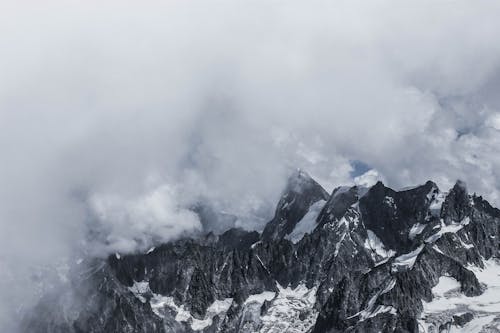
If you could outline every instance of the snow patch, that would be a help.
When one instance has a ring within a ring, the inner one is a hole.
[[[256,257],[261,265],[266,271],[269,274],[271,274],[269,270],[266,265],[265,266],[261,259],[257,254]]]
[[[255,249],[255,247],[262,243],[262,241],[258,241],[256,242],[251,245],[251,249]]]
[[[298,222],[293,231],[289,234],[284,237],[294,243],[296,243],[301,240],[306,233],[310,233],[314,230],[317,225],[317,218],[320,213],[326,202],[327,201],[321,200],[311,205],[308,211],[302,219]]]
[[[288,202],[288,201],[282,206],[282,210],[288,210],[291,205],[293,205],[296,199],[297,198],[293,198],[292,201]],[[284,198],[286,200],[288,196],[287,194]]]
[[[482,316],[474,319],[462,327],[452,326],[449,331],[449,333],[465,333],[463,332],[472,333],[477,333],[486,332],[482,329],[492,322],[496,317],[495,315],[485,315],[487,316]],[[500,325],[498,323],[495,328],[500,329]],[[493,329],[492,332],[496,332]]]
[[[149,292],[150,292],[149,282],[144,281],[138,282],[134,281],[134,283],[131,287],[127,288],[143,303],[147,302],[146,301],[146,299],[142,296],[145,294]]]
[[[128,288],[142,303],[146,303],[148,298],[152,311],[159,317],[164,318],[167,309],[173,310],[175,313],[175,320],[180,323],[187,322],[195,332],[201,330],[213,324],[213,318],[217,315],[225,314],[231,306],[233,299],[229,298],[214,301],[207,309],[206,315],[204,319],[200,319],[194,318],[184,305],[179,305],[175,304],[173,297],[156,294],[151,291],[149,286],[149,282],[145,281],[137,282],[134,281],[134,284]]]
[[[233,299],[231,298],[227,298],[222,300],[217,300],[212,303],[207,310],[207,313],[213,313],[217,314],[228,311],[232,303]]]
[[[409,232],[409,239],[413,240],[416,236],[422,233],[426,226],[425,224],[424,224],[417,223],[413,225]]]
[[[469,249],[474,248],[474,245],[472,244],[468,244],[464,242],[460,237],[459,240],[461,244],[465,249]]]
[[[393,208],[397,207],[396,206],[395,203],[394,198],[389,196],[385,196],[384,200],[383,201],[385,204]]]
[[[440,228],[436,233],[430,236],[426,239],[425,238],[425,243],[432,243],[436,241],[444,235],[444,234],[449,233],[456,233],[462,229],[462,228],[470,223],[470,219],[469,217],[465,217],[460,223],[452,223],[448,225],[445,225],[443,220],[441,219],[440,223],[441,222],[440,226],[436,226],[435,228]]]
[[[394,256],[396,252],[392,250],[386,250],[385,246],[383,243],[377,236],[373,231],[367,229],[367,233],[368,237],[365,241],[364,246],[369,250],[371,250],[372,257],[375,261],[380,258],[374,258],[373,254],[375,254],[380,257],[387,259]]]
[[[430,202],[430,204],[429,209],[432,215],[435,216],[439,217],[441,212],[442,206],[446,198],[447,194],[446,192],[441,192],[435,193],[435,189],[433,189],[427,196],[427,197]]]
[[[259,332],[279,332],[296,333],[309,331],[313,326],[319,313],[314,308],[316,297],[317,287],[308,288],[302,283],[294,289],[289,288],[291,287],[284,288],[278,284],[279,291],[275,299],[273,299],[266,313],[261,317],[262,325]]]
[[[393,315],[397,315],[397,310],[393,307],[391,306],[379,305],[371,312],[366,315],[361,321],[365,320],[369,318],[372,318],[380,314],[385,313],[389,313]]]
[[[266,301],[269,301],[273,299],[276,295],[276,293],[274,292],[268,291],[264,291],[263,293],[251,295],[245,300],[244,305],[252,303],[257,303],[262,304]]]
[[[363,321],[367,319],[372,318],[380,314],[385,313],[389,313],[393,315],[397,315],[397,311],[394,307],[385,305],[379,305],[375,306],[377,301],[380,296],[388,292],[394,288],[396,281],[395,279],[390,279],[385,285],[385,286],[372,296],[369,301],[365,309],[359,312],[352,316],[348,317],[348,319],[358,317],[359,321]]]
[[[444,255],[444,253],[437,245],[433,245],[433,246],[432,248],[439,253]]]
[[[439,282],[436,286],[432,288],[432,292],[435,298],[436,297],[442,297],[448,292],[455,289],[460,288],[460,283],[455,279],[451,277],[443,276],[439,278]]]
[[[177,306],[172,297],[154,294],[150,301],[151,307],[154,313],[163,318],[164,316],[165,307],[168,307],[176,312],[175,320],[179,322],[187,322],[191,327],[195,331],[201,330],[211,325],[215,316],[223,314],[227,311],[233,302],[233,298],[227,298],[223,300],[217,300],[208,307],[206,315],[204,319],[200,319],[194,318],[188,310],[186,310],[184,305]]]
[[[402,269],[412,269],[415,263],[418,256],[421,252],[423,249],[425,245],[422,244],[417,248],[411,252],[397,257],[394,261],[392,265],[392,270],[395,271],[399,271]]]
[[[338,231],[342,229],[340,238],[336,244],[335,249],[334,256],[336,257],[338,255],[341,245],[347,237],[352,243],[352,239],[350,233],[351,228],[356,228],[359,224],[360,220],[359,219],[359,211],[353,209],[349,209],[347,213],[338,221],[330,222],[322,227],[325,228],[333,228]]]

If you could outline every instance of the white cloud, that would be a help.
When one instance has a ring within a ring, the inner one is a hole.
[[[490,126],[495,129],[500,131],[500,113],[494,113],[490,115],[490,116],[487,120],[486,124],[489,126]]]
[[[354,178],[354,182],[356,185],[360,185],[366,187],[370,187],[376,184],[377,182],[382,180],[380,175],[377,170],[371,169],[363,174]]]
[[[90,199],[90,206],[97,217],[104,242],[105,252],[115,251],[125,253],[141,250],[147,250],[151,245],[168,241],[183,235],[201,232],[202,227],[198,217],[195,213],[179,205],[176,201],[178,194],[171,186],[161,184],[161,186],[139,196],[131,198],[124,198],[116,194],[94,194]],[[103,246],[97,242],[96,246]],[[102,253],[102,249],[97,253]]]
[[[395,188],[433,180],[446,189],[458,178],[465,180],[471,189],[500,205],[500,135],[498,123],[500,72],[500,45],[497,41],[499,3],[488,1],[417,1],[411,2],[377,1],[290,1],[175,1],[155,2],[108,1],[104,3],[51,1],[37,2],[18,1],[0,3],[0,153],[4,162],[0,168],[0,260],[23,276],[28,266],[49,263],[60,254],[80,250],[88,234],[88,201],[102,214],[99,223],[108,237],[106,250],[129,249],[152,240],[154,234],[165,240],[199,228],[198,221],[187,209],[200,200],[208,201],[219,210],[242,217],[237,223],[248,228],[261,228],[272,212],[289,170],[300,167],[316,177],[328,188],[353,181],[351,160],[363,161]]]

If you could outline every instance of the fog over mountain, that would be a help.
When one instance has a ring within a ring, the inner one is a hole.
[[[500,45],[498,41],[500,3],[488,1],[371,1],[184,1],[21,1],[0,3],[0,227],[0,331],[9,331],[15,314],[30,306],[44,290],[55,284],[61,272],[40,273],[41,267],[51,267],[85,255],[106,256],[113,252],[132,253],[182,236],[237,227],[261,231],[272,216],[288,177],[297,167],[308,171],[329,193],[338,185],[362,184],[373,185],[378,179],[395,189],[433,179],[442,189],[450,189],[458,178],[467,183],[470,192],[478,192],[493,204],[500,207]]]

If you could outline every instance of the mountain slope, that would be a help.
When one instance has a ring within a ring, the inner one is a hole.
[[[500,330],[500,289],[499,241],[500,211],[481,198],[467,193],[465,185],[459,182],[447,193],[442,193],[433,182],[396,192],[380,182],[368,189],[360,187],[338,188],[329,196],[314,180],[301,171],[291,178],[277,207],[275,216],[261,234],[233,229],[219,236],[210,234],[201,239],[185,239],[161,245],[144,254],[113,256],[104,261],[92,260],[82,263],[82,270],[92,268],[92,272],[85,281],[74,281],[74,286],[87,296],[74,316],[54,316],[64,307],[63,296],[50,300],[50,308],[43,301],[25,322],[26,332],[335,332],[439,332],[446,329],[469,332],[489,329],[493,332]],[[94,287],[81,290],[81,285]]]

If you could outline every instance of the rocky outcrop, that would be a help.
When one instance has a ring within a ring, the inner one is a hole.
[[[154,333],[175,332],[179,324],[173,320],[169,324],[175,329],[171,330],[167,329],[169,323],[153,313],[149,303],[143,303],[132,294],[128,288],[117,279],[115,273],[107,261],[95,259],[83,263],[75,269],[72,289],[62,290],[58,295],[49,295],[40,301],[34,310],[24,321],[22,331],[36,333],[52,332],[63,333],[103,332]]]
[[[304,171],[299,170],[289,178],[288,183],[277,206],[274,217],[266,226],[262,234],[262,238],[267,241],[271,241],[279,240],[292,232],[297,224],[304,216],[312,205],[319,201],[328,199],[328,193]]]
[[[446,195],[432,182],[413,188],[396,191],[379,182],[369,189],[359,187],[337,188],[330,196],[304,172],[299,172],[291,178],[271,220],[261,234],[233,228],[218,236],[212,234],[196,239],[184,239],[158,246],[147,253],[110,257],[93,268],[86,281],[73,281],[81,295],[88,295],[74,317],[56,315],[64,303],[60,297],[40,303],[32,316],[26,320],[26,332],[253,332],[285,329],[289,332],[418,332],[425,304],[435,297],[433,290],[443,277],[457,282],[457,292],[469,298],[481,295],[485,290],[471,267],[483,267],[486,260],[499,257],[499,238],[500,212],[480,197],[469,195],[464,184],[460,182]],[[326,200],[312,228],[295,243],[288,239],[314,204]],[[438,324],[465,326],[472,318],[452,313]]]

